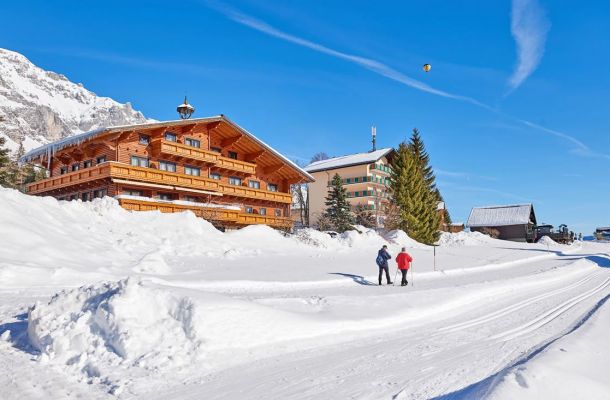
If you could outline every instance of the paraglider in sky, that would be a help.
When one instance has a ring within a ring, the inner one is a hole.
[[[431,65],[429,64],[424,64],[422,68],[424,72],[429,72],[431,69]]]

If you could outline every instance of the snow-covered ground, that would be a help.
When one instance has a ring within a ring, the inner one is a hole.
[[[610,382],[605,378],[610,352],[605,342],[610,335],[606,300],[610,294],[610,244],[579,243],[569,246],[551,243],[523,244],[495,240],[479,234],[444,234],[436,248],[415,243],[402,232],[390,232],[384,239],[373,231],[349,232],[336,239],[309,229],[288,237],[263,225],[223,234],[192,214],[128,213],[109,198],[86,203],[31,197],[0,187],[0,398],[17,398],[276,399],[369,399],[576,398],[575,391],[588,399],[609,398]],[[377,285],[376,250],[386,242],[394,256],[404,244],[415,259],[409,287]]]

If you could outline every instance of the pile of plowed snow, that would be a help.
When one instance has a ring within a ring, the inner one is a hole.
[[[427,248],[428,246],[424,244],[420,243],[408,236],[408,234],[401,230],[392,230],[384,236],[387,241],[393,244],[409,248]]]
[[[495,240],[489,236],[483,234],[479,232],[469,232],[464,231],[457,233],[451,233],[445,232],[441,233],[440,237],[436,245],[448,247],[469,246],[479,246],[491,243]]]
[[[86,286],[61,292],[53,296],[47,303],[37,302],[29,311],[27,332],[30,344],[40,352],[40,359],[65,368],[85,380],[109,385],[116,391],[121,389],[121,370],[127,368],[161,372],[180,371],[197,363],[199,369],[217,363],[230,363],[230,356],[241,350],[248,352],[259,346],[280,346],[284,341],[336,334],[347,327],[341,322],[320,321],[298,314],[276,309],[251,302],[205,292],[163,287],[130,278],[120,281]],[[357,323],[350,328],[357,329],[361,324]]]
[[[544,245],[551,246],[557,245],[559,244],[548,236],[547,237],[546,235],[539,239],[537,243]]]

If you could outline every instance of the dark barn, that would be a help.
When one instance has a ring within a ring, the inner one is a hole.
[[[467,223],[471,231],[479,232],[488,234],[497,230],[497,238],[500,239],[521,242],[533,242],[535,238],[534,226],[537,224],[534,209],[532,204],[524,204],[520,205],[493,206],[487,207],[477,207],[472,209]]]

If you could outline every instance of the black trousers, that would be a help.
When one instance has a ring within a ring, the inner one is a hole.
[[[407,277],[408,270],[406,269],[402,269],[401,272],[402,276],[401,285],[406,285],[408,284]]]
[[[387,284],[391,284],[392,283],[391,280],[389,273],[389,267],[387,266],[381,266],[383,267],[379,267],[379,276],[378,281],[379,279],[379,285],[381,285],[382,281],[383,272],[385,271],[386,278],[387,282]]]

